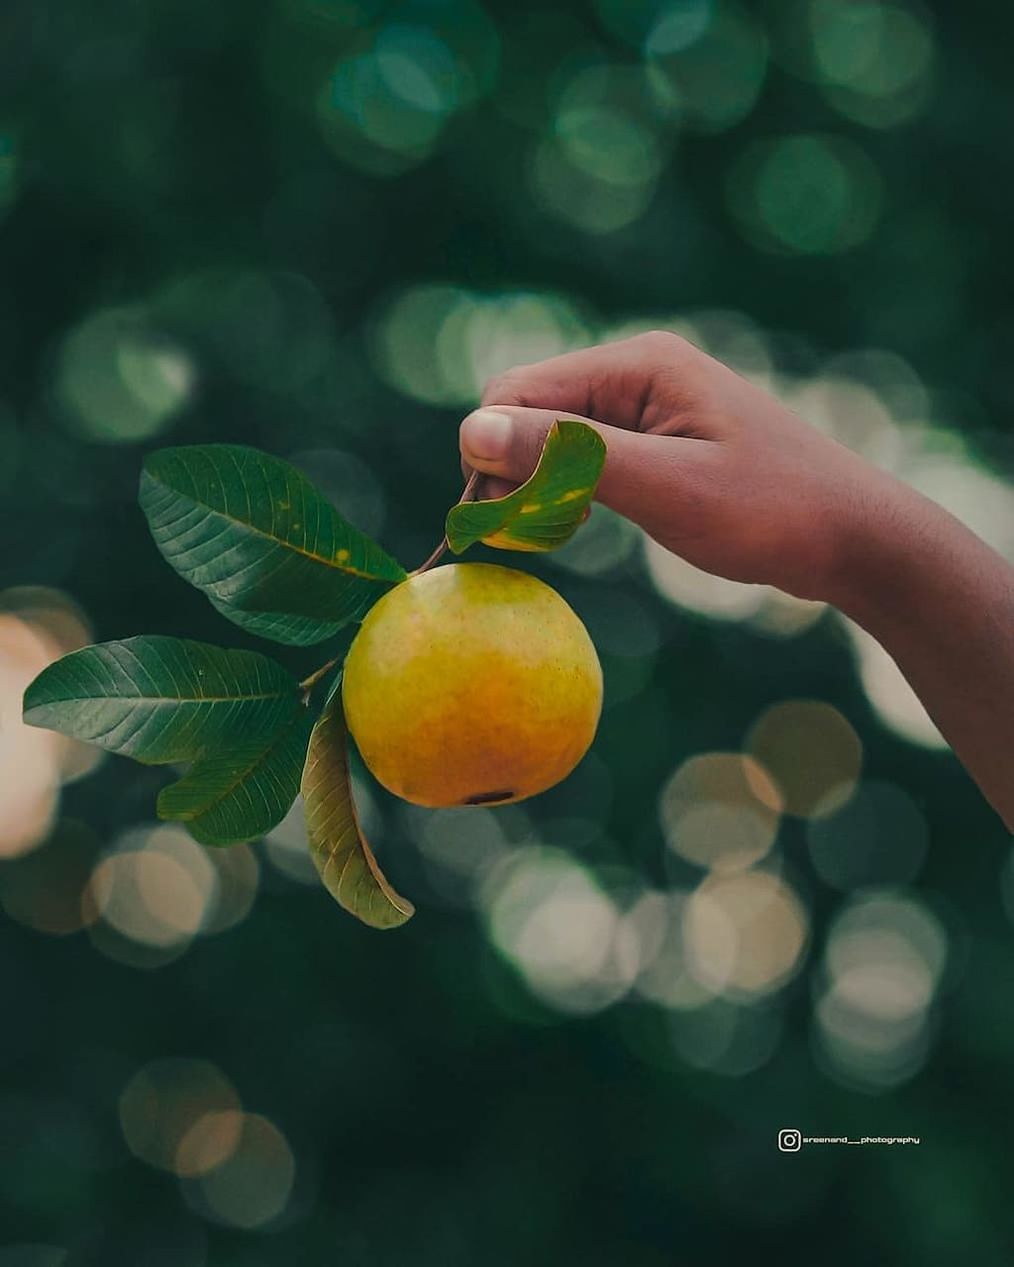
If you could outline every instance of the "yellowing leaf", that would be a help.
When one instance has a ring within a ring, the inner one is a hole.
[[[337,683],[313,730],[302,780],[302,792],[311,854],[325,887],[344,909],[374,928],[387,929],[404,923],[414,914],[414,906],[394,890],[383,874],[370,847],[362,833],[353,802],[347,756],[347,733]]]
[[[492,547],[522,551],[549,551],[564,545],[580,525],[594,496],[605,461],[606,445],[596,430],[587,424],[576,420],[557,420],[549,430],[537,468],[527,482],[503,498],[459,503],[448,512],[445,534],[452,552],[459,554],[479,540]]]

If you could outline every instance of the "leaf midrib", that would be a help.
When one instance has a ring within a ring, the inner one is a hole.
[[[147,704],[230,703],[267,700],[281,700],[295,695],[295,691],[286,691],[260,694],[245,694],[233,696],[142,696],[120,695],[72,696],[51,699],[32,705],[32,709],[50,705],[72,703],[94,703],[98,701],[142,703]]]
[[[339,563],[275,536],[256,525],[250,523],[209,505],[186,492],[160,479],[149,471],[144,473],[162,488],[188,500],[192,505],[235,526],[243,528],[277,546],[289,550],[311,561],[319,563],[332,570],[382,584],[388,579]]]
[[[298,710],[289,721],[264,747],[260,749],[234,780],[211,799],[201,804],[201,808],[188,821],[195,821],[207,814],[222,802],[244,782],[288,737],[292,729],[302,718]],[[187,777],[192,777],[197,771],[192,771]]]

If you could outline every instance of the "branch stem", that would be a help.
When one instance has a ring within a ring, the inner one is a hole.
[[[445,535],[440,542],[427,559],[416,569],[409,573],[410,578],[420,575],[433,567],[442,557],[449,547],[447,539]]]
[[[304,703],[308,702],[310,696],[315,686],[341,662],[342,657],[338,656],[332,659],[316,670],[299,684],[303,692]]]
[[[433,567],[442,557],[449,547],[448,541],[445,535],[429,557],[416,569],[408,574],[410,578],[420,575]],[[468,478],[457,504],[461,504],[474,500],[481,472],[473,469]]]

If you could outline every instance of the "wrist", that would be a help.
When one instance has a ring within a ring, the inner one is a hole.
[[[831,563],[825,581],[822,598],[868,629],[889,618],[892,611],[903,612],[912,607],[913,589],[932,548],[936,520],[950,518],[942,508],[885,472],[877,470],[873,479],[868,470],[844,498],[832,532]]]

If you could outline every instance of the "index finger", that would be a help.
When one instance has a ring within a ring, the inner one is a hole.
[[[661,379],[677,375],[691,345],[674,333],[663,331],[652,332],[556,356],[540,362],[515,367],[487,382],[481,398],[482,406],[501,404],[553,410],[595,418],[612,426],[630,430],[649,430],[652,423],[648,413],[654,390]]]

